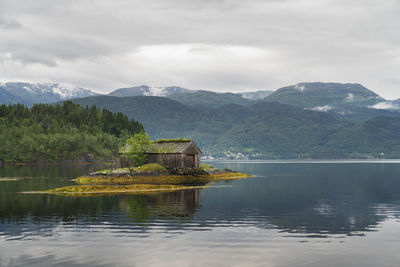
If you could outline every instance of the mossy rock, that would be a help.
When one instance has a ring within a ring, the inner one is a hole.
[[[90,175],[127,175],[131,173],[131,170],[128,168],[118,168],[116,169],[107,169],[94,172],[90,173]]]
[[[220,170],[208,164],[204,163],[200,164],[200,170],[201,170],[207,173],[215,173],[220,171]]]
[[[153,163],[149,164],[146,164],[144,165],[134,169],[134,171],[138,174],[152,174],[150,173],[159,174],[168,174],[170,173],[168,169],[165,167],[157,163]]]

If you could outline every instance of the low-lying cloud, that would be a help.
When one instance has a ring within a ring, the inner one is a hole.
[[[384,101],[386,102],[381,102],[374,105],[369,108],[384,110],[400,110],[400,106],[398,104],[388,101]]]
[[[311,108],[309,109],[313,111],[323,112],[327,112],[333,110],[333,107],[329,105],[325,105],[323,106],[319,106]]]

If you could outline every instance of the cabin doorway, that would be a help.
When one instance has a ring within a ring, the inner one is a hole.
[[[185,157],[185,167],[188,168],[194,168],[195,166],[195,155],[193,154],[186,154]]]

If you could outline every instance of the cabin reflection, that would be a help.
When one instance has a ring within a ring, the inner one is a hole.
[[[162,194],[158,195],[158,197],[162,203],[173,203],[177,204],[187,210],[195,210],[199,208],[200,206],[200,189],[189,189],[187,190],[183,190]]]
[[[147,232],[150,228],[151,222],[156,220],[183,221],[191,220],[193,216],[200,206],[200,189],[190,189],[178,191],[158,194],[128,195],[108,195],[84,197],[69,197],[49,195],[18,194],[20,205],[18,209],[15,209],[13,203],[17,199],[12,199],[0,202],[0,233],[6,234],[12,236],[21,234],[21,231],[38,231],[44,228],[49,229],[59,226],[59,221],[69,224],[79,223],[80,222],[101,223],[105,221],[123,227],[132,227],[132,224],[142,227],[142,231]],[[12,227],[15,222],[19,224],[24,222],[25,228],[17,227]],[[179,225],[171,225],[171,227],[176,227]]]
[[[126,215],[135,222],[143,223],[156,218],[181,219],[190,219],[200,206],[200,189],[190,189],[186,190],[183,190],[172,192],[158,194],[142,195],[126,195],[121,198],[119,204],[120,212],[126,212]]]

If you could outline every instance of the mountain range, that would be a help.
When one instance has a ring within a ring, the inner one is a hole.
[[[76,91],[86,95],[76,98],[80,94],[57,94],[59,87],[55,84],[44,90],[44,96],[58,96],[45,100],[55,102],[72,97],[74,102],[83,105],[96,105],[101,108],[106,108],[114,112],[121,112],[141,122],[153,139],[162,138],[184,137],[194,139],[206,154],[219,157],[238,158],[400,158],[400,100],[388,101],[359,84],[317,83],[300,83],[273,91],[263,91],[248,93],[218,93],[201,90],[196,91],[174,86],[162,87],[142,86],[118,89],[107,95],[96,95],[83,89]],[[0,99],[7,98],[16,103],[24,100],[23,94],[12,94],[12,86],[7,83],[8,91],[0,87]],[[25,88],[25,91],[33,91],[40,96],[40,90],[30,90]],[[45,99],[38,96],[35,100]]]
[[[167,86],[151,87],[146,85],[136,86],[137,87],[122,88],[115,90],[107,95],[114,96],[124,97],[131,96],[156,96],[169,97],[173,99],[176,99],[181,102],[181,101],[191,105],[209,105],[209,101],[213,98],[217,97],[225,103],[238,102],[243,103],[251,100],[255,100],[262,99],[271,94],[273,92],[268,90],[262,91],[248,92],[238,93],[216,93],[211,91],[201,90],[192,90],[176,86]],[[230,98],[230,100],[222,100],[225,98]]]
[[[385,110],[369,109],[365,108],[368,114],[361,113],[362,117],[355,114],[350,116],[331,111],[327,112],[316,111],[277,102],[260,102],[247,105],[229,104],[219,107],[197,106],[196,107],[183,104],[171,99],[162,97],[142,96],[120,98],[109,96],[98,96],[72,100],[81,105],[95,105],[106,108],[114,112],[119,111],[141,122],[152,138],[165,138],[182,137],[194,139],[206,155],[228,158],[339,158],[387,158],[400,157],[400,113]]]
[[[233,103],[244,104],[256,100],[261,99],[272,93],[272,91],[262,91],[238,93],[217,93],[209,91],[199,90],[191,90],[176,86],[163,86],[153,87],[143,85],[139,86],[116,89],[107,95],[120,97],[135,96],[155,96],[170,97],[191,105],[197,105],[220,106],[224,104]],[[90,96],[101,95],[88,89],[55,83],[37,83],[15,82],[8,82],[6,83],[0,83],[0,104],[10,104],[21,103],[30,106],[36,103],[52,103],[65,100]]]
[[[164,86],[152,87],[144,85],[117,89],[108,94],[110,96],[125,97],[136,96],[154,96],[167,97],[187,105],[195,107],[203,106],[208,107],[219,107],[228,104],[235,104],[244,105],[253,104],[257,102],[279,102],[318,111],[333,111],[340,112],[351,111],[356,108],[368,108],[392,110],[400,110],[400,100],[390,101],[384,99],[372,91],[359,84],[326,83],[315,82],[311,83],[301,83],[281,88],[275,91],[268,91],[268,90],[252,92],[232,93],[231,92],[221,93],[203,90],[192,90],[176,86]],[[90,90],[73,86],[54,83],[35,83],[9,82],[7,83],[0,83],[0,104],[5,104],[22,103],[30,106],[35,103],[52,103],[64,100],[99,95],[100,94]]]

